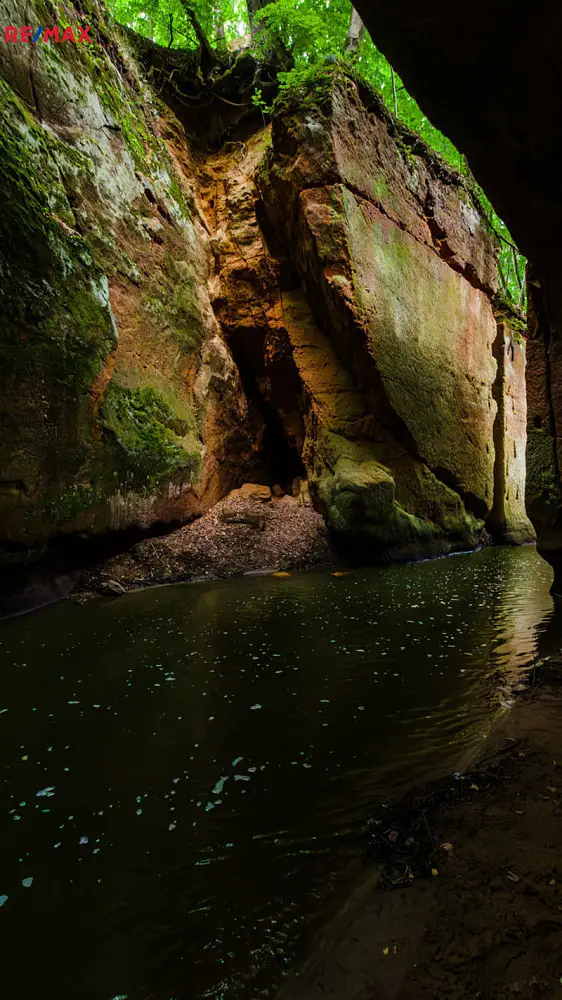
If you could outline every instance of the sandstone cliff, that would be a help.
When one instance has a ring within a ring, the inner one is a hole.
[[[0,538],[4,551],[25,553],[59,535],[178,522],[204,512],[241,482],[257,478],[290,491],[293,479],[308,480],[313,501],[344,546],[376,559],[416,557],[478,545],[486,528],[498,541],[521,542],[534,537],[524,508],[525,400],[523,343],[504,319],[494,318],[495,247],[464,182],[391,118],[373,94],[336,68],[280,102],[270,134],[254,117],[218,152],[191,151],[189,112],[177,116],[155,96],[124,40],[93,6],[95,46],[4,46],[0,53],[2,80],[0,171],[7,204],[0,220],[3,261],[1,347]]]
[[[289,342],[315,323],[314,355],[293,352],[308,394],[303,455],[315,493],[334,529],[355,532],[391,553],[422,544],[431,552],[475,543],[484,523],[500,540],[525,541],[534,537],[524,508],[525,400],[523,344],[517,344],[518,361],[505,374],[505,357],[515,352],[513,331],[494,317],[495,247],[463,181],[396,125],[374,94],[344,75],[331,73],[286,99],[274,120],[272,149],[258,179],[270,223],[284,243],[307,296],[312,316],[306,321],[295,305],[293,292],[282,300]],[[348,381],[338,413],[330,412],[313,382],[323,352],[322,370],[345,371]]]
[[[463,7],[444,0],[432,0],[431,16],[421,17],[419,0],[357,0],[357,7],[373,37],[427,115],[469,158],[471,168],[533,267],[528,286],[530,317],[528,368],[528,511],[537,533],[537,548],[555,569],[554,590],[562,593],[562,354],[560,336],[562,325],[562,285],[558,244],[562,218],[562,200],[557,196],[561,142],[558,112],[562,82],[557,65],[562,9],[551,2],[522,9],[518,18],[508,18],[503,0],[491,0],[473,5],[470,19]]]
[[[562,456],[562,411],[560,347],[557,337],[552,333],[542,288],[532,275],[528,285],[529,298],[528,317],[528,349],[527,392],[529,416],[527,432],[527,507],[537,529],[537,545],[540,552],[554,568],[555,576],[553,587],[558,594],[562,588],[562,534],[560,468]]]
[[[1,318],[0,475],[1,535],[4,548],[24,551],[61,532],[95,532],[183,519],[215,503],[239,478],[238,466],[251,451],[245,397],[208,299],[210,244],[194,193],[194,174],[182,127],[154,97],[116,33],[112,33],[94,4],[88,9],[95,45],[1,45],[0,50],[0,172],[3,201],[0,225],[2,248]],[[40,8],[10,8],[4,23],[40,22]]]

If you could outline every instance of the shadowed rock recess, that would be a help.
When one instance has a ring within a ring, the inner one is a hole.
[[[374,93],[336,67],[278,102],[270,131],[251,115],[221,148],[206,152],[199,132],[192,148],[188,110],[179,118],[151,89],[129,45],[92,7],[96,46],[5,46],[1,49],[0,168],[5,205],[1,217],[0,544],[9,563],[34,558],[60,538],[190,522],[171,543],[176,560],[168,576],[162,568],[127,577],[131,586],[151,579],[194,578],[211,564],[219,575],[259,568],[254,555],[205,562],[197,518],[245,482],[275,486],[271,518],[299,518],[310,543],[301,562],[291,551],[291,529],[274,559],[276,569],[327,559],[327,544],[309,500],[346,554],[381,561],[437,555],[494,541],[518,544],[535,537],[525,513],[525,346],[516,320],[495,312],[495,245],[466,182],[391,118]],[[230,530],[240,533],[240,521],[220,517],[221,507],[207,525],[211,548]],[[243,530],[254,540],[261,527],[246,521]]]

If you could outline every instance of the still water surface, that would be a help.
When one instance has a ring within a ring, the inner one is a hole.
[[[0,752],[0,991],[4,1000],[192,1000],[204,997],[249,1000],[272,995],[309,923],[325,908],[346,858],[363,850],[365,822],[375,806],[455,767],[476,749],[533,658],[562,644],[562,618],[548,593],[552,572],[532,548],[496,549],[424,564],[360,570],[336,579],[326,572],[166,587],[76,607],[66,603],[0,624]]]

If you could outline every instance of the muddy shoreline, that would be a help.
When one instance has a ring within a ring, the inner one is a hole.
[[[555,1000],[562,997],[562,858],[559,851],[562,826],[562,653],[541,662],[529,687],[502,721],[468,771],[416,790],[374,820],[368,860],[353,889],[339,911],[315,937],[300,968],[289,975],[276,1000],[376,1000],[508,1000],[519,996],[528,1000]]]

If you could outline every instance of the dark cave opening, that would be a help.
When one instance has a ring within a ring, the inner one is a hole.
[[[260,452],[262,473],[265,485],[273,486],[279,484],[285,492],[291,493],[294,478],[306,478],[306,472],[296,440],[291,436],[287,436],[281,417],[275,407],[262,397],[258,404],[264,421]]]
[[[292,362],[279,364],[274,370],[274,378],[265,366],[265,340],[267,329],[254,329],[250,332],[238,330],[226,333],[228,345],[238,369],[254,422],[259,427],[257,456],[250,473],[255,480],[271,487],[278,485],[287,493],[292,493],[292,485],[295,478],[307,478],[301,455],[301,445],[304,435],[301,412],[300,387]],[[291,426],[296,424],[295,433],[288,432],[282,413],[291,413]]]

